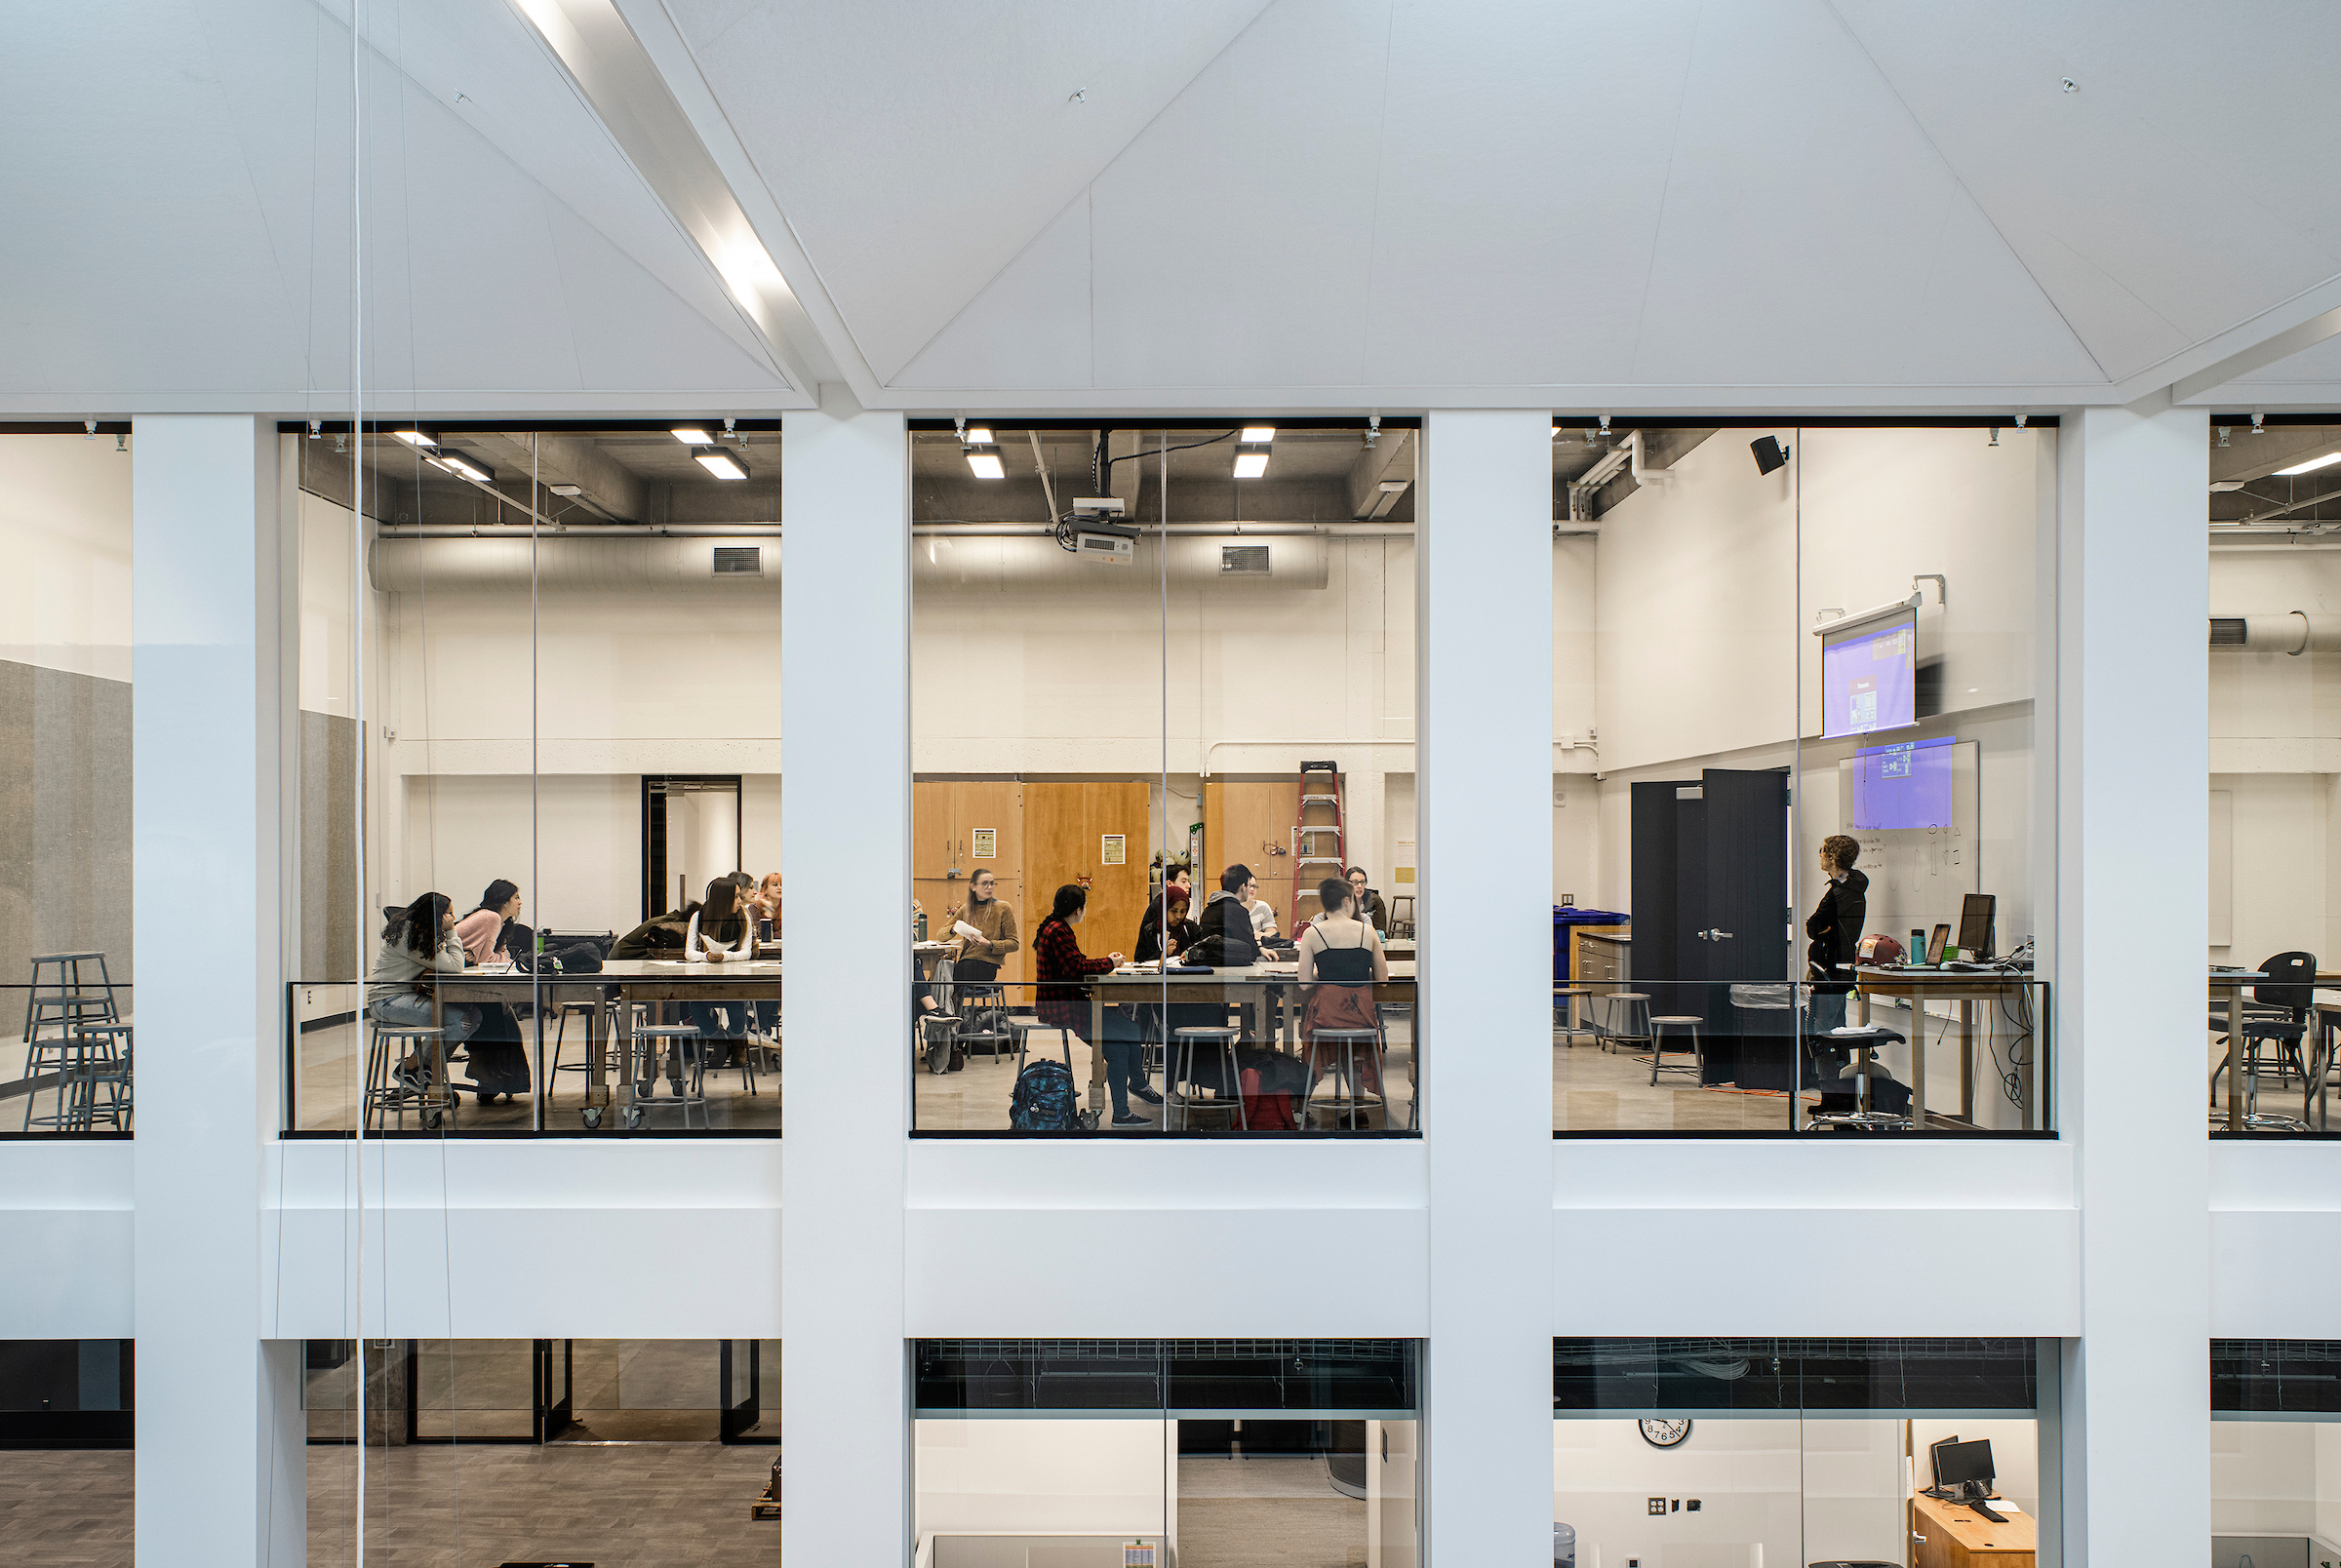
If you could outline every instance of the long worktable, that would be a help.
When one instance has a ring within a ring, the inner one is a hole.
[[[714,962],[676,960],[610,960],[598,972],[535,975],[525,971],[467,968],[461,975],[442,974],[424,977],[438,1004],[536,1002],[538,1008],[532,1074],[536,1086],[535,1126],[544,1128],[547,1103],[543,1051],[544,1016],[566,1002],[595,1002],[586,1015],[586,1098],[581,1118],[589,1129],[600,1126],[614,1098],[607,1081],[610,1041],[605,1029],[610,1010],[598,1003],[615,999],[617,1058],[621,1071],[614,1102],[618,1125],[629,1127],[639,1121],[633,1076],[633,1003],[669,1001],[780,1001],[783,994],[779,960],[732,960]]]
[[[1912,1127],[1924,1130],[1929,1124],[1925,1101],[1925,1003],[1953,1003],[1960,1055],[1961,1105],[1958,1121],[1945,1124],[1955,1130],[1974,1127],[1974,1084],[1975,1004],[2020,1005],[2033,983],[2031,975],[1996,970],[1955,970],[1936,967],[1855,968],[1855,1016],[1858,1023],[1868,1025],[1871,1000],[1878,997],[1908,1002],[1915,1023],[1911,1032]],[[2021,1130],[2034,1130],[2035,1069],[2030,1058],[2018,1064]]]

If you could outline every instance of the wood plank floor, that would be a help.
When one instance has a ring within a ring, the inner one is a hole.
[[[0,1560],[13,1568],[133,1568],[134,1454],[128,1450],[86,1450],[82,1451],[0,1451]]]

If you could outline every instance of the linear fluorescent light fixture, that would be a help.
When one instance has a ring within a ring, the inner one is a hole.
[[[678,441],[694,448],[713,445],[715,438],[707,428],[694,426],[674,427],[670,433]]]
[[[1239,439],[1241,444],[1250,445],[1266,445],[1272,443],[1276,435],[1276,428],[1268,426],[1243,427]]]
[[[988,427],[972,427],[965,430],[962,437],[963,443],[971,447],[989,446],[993,444],[993,433]]]
[[[974,477],[986,480],[997,480],[1005,477],[1004,464],[998,451],[970,450],[964,454]]]
[[[495,472],[492,467],[458,451],[448,450],[431,454],[428,460],[438,467],[460,478],[480,484],[494,484]]]
[[[696,462],[719,480],[744,480],[749,477],[747,467],[734,453],[719,447],[694,448],[692,454]]]
[[[1386,494],[1393,494],[1402,492],[1408,489],[1410,482],[1406,480],[1384,480],[1379,482],[1379,492]]]
[[[439,444],[436,433],[418,428],[392,431],[395,437],[413,448],[428,451],[437,448]]]
[[[2341,451],[2327,453],[2301,463],[2275,471],[2276,476],[2284,477],[2299,475],[2326,467],[2341,462]]]
[[[1269,460],[1269,453],[1262,451],[1240,451],[1235,458],[1233,477],[1239,480],[1261,478],[1264,474]]]

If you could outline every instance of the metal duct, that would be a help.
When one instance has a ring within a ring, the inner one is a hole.
[[[674,537],[637,534],[610,537],[579,530],[536,539],[535,579],[541,587],[666,592],[722,584],[731,592],[777,591],[780,581],[780,551],[777,537],[720,535]],[[531,540],[521,537],[377,537],[369,546],[369,576],[375,589],[387,594],[525,588],[532,582]],[[720,572],[717,551],[725,552]]]
[[[1102,592],[1154,592],[1163,579],[1162,541],[1152,535],[1138,538],[1129,566],[1070,555],[1050,537],[1040,535],[951,537],[924,534],[913,540],[913,583],[932,587],[999,590],[1031,587],[1076,587]],[[1182,590],[1214,585],[1293,590],[1323,590],[1330,581],[1327,534],[1261,536],[1221,533],[1214,536],[1171,536],[1169,543],[1168,580]]]
[[[2294,655],[2309,651],[2341,651],[2341,615],[2316,614],[2295,610],[2283,612],[2261,612],[2242,615],[2214,615],[2209,618],[2208,647],[2217,650],[2279,652]]]

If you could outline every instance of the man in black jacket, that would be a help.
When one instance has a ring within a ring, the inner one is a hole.
[[[1859,843],[1846,835],[1831,835],[1823,841],[1818,853],[1830,884],[1805,923],[1809,939],[1806,979],[1812,983],[1811,1033],[1819,1034],[1845,1024],[1845,997],[1853,988],[1847,973],[1837,966],[1854,962],[1866,921],[1867,876],[1854,868],[1859,852]]]
[[[1220,888],[1210,894],[1198,922],[1201,934],[1191,950],[1195,961],[1217,967],[1239,967],[1258,962],[1259,952],[1249,908],[1256,896],[1257,882],[1249,866],[1240,863],[1227,867],[1220,880]]]

